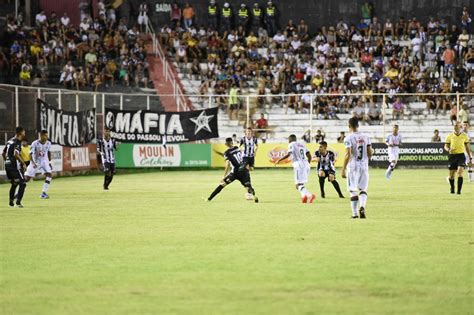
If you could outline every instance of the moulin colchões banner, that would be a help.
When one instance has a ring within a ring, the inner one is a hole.
[[[38,112],[37,119],[37,131],[44,130],[48,131],[50,140],[53,144],[57,144],[68,147],[78,147],[93,142],[96,136],[95,125],[95,109],[91,109],[78,112],[69,112],[58,109],[52,106],[40,99],[37,99]]]
[[[105,113],[105,126],[111,130],[111,136],[121,142],[136,143],[179,143],[214,138],[218,137],[218,107],[204,110],[181,112],[157,112],[141,110],[136,111],[128,110],[121,110],[106,108]]]

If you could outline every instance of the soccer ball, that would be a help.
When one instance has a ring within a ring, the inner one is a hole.
[[[246,193],[245,196],[246,200],[253,200],[253,195],[250,193]]]

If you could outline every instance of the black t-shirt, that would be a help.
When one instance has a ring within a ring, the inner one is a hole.
[[[20,169],[20,166],[18,162],[15,157],[15,154],[20,154],[21,150],[21,141],[14,137],[8,141],[4,149],[5,155],[6,153],[5,165],[5,169],[8,170],[16,170]]]
[[[235,146],[225,151],[224,156],[225,160],[229,161],[231,164],[232,168],[232,172],[236,172],[237,171],[242,167],[243,163],[243,157],[242,153],[238,147]]]

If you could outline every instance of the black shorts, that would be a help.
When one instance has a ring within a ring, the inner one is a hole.
[[[328,176],[331,174],[335,176],[336,172],[335,174],[335,170],[318,170],[318,175],[319,177],[319,172],[322,171],[323,171],[325,175],[324,174],[324,178],[330,177]]]
[[[247,183],[251,183],[249,171],[245,168],[240,170],[233,172],[229,173],[224,179],[224,181],[227,185],[231,183],[236,180],[238,180],[244,187]]]
[[[103,165],[103,169],[104,173],[109,173],[114,174],[116,173],[115,164],[116,163],[104,163]]]
[[[457,170],[459,166],[460,167],[464,167],[467,165],[465,164],[466,158],[463,152],[459,154],[451,154],[450,153],[448,162],[449,162],[448,166],[449,170]]]
[[[243,157],[243,161],[244,165],[249,165],[250,167],[254,167],[255,163],[255,157]]]
[[[18,183],[22,183],[25,182],[25,179],[22,171],[17,169],[8,169],[7,167],[6,172],[7,177],[10,181],[14,181]]]

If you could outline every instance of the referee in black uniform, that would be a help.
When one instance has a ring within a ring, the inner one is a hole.
[[[21,143],[25,136],[25,129],[21,127],[16,127],[16,136],[8,141],[2,153],[3,158],[5,162],[5,168],[7,177],[11,183],[11,187],[9,193],[9,206],[14,208],[15,204],[14,201],[16,198],[16,207],[23,208],[23,206],[21,202],[26,188],[26,182],[23,174],[26,168],[26,164],[22,159],[20,155],[21,149]],[[16,191],[17,187],[19,187],[17,194]]]

